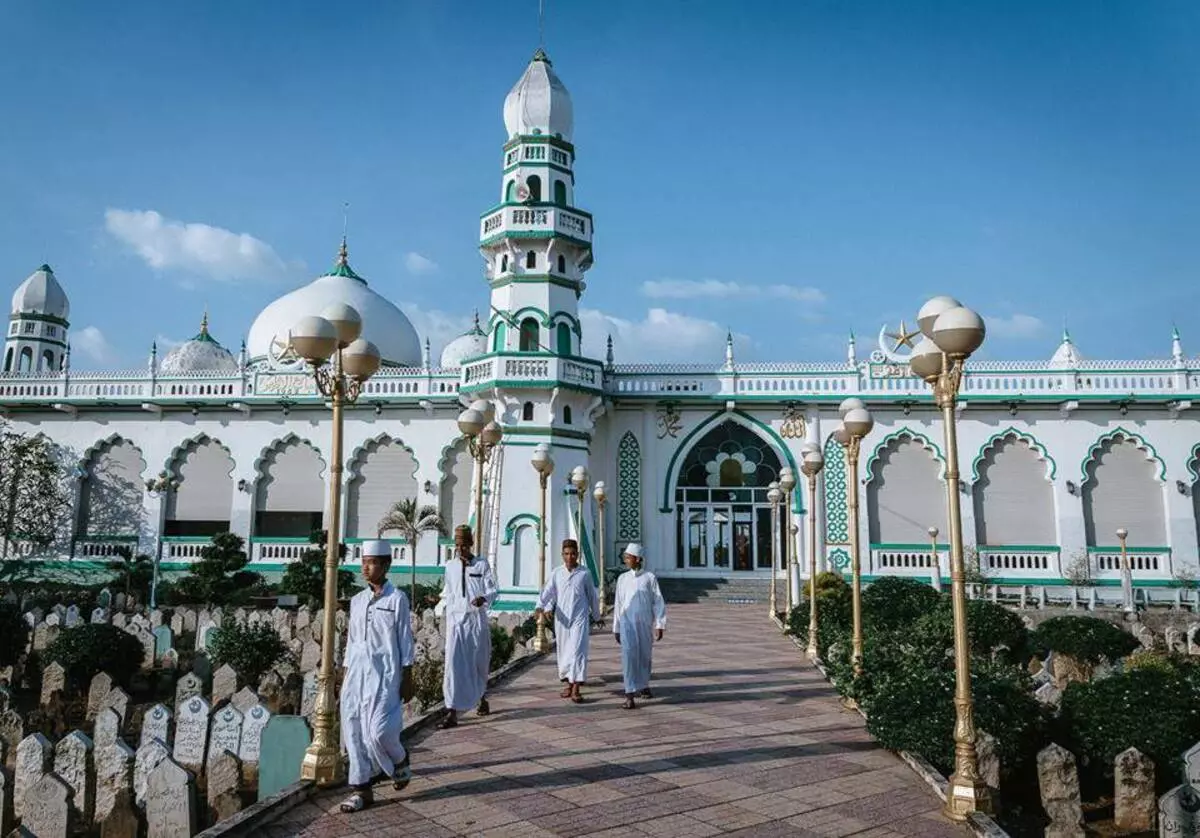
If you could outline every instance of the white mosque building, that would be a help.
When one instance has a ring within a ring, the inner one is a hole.
[[[766,579],[771,573],[772,538],[785,539],[791,527],[774,531],[767,491],[784,466],[796,467],[806,440],[823,447],[827,463],[813,498],[802,480],[791,500],[798,567],[808,575],[807,520],[816,517],[820,568],[848,571],[851,538],[846,496],[848,480],[860,481],[860,539],[863,574],[929,576],[935,548],[948,579],[944,436],[927,387],[909,374],[898,343],[881,331],[878,347],[860,357],[851,337],[845,359],[815,363],[738,363],[731,340],[722,365],[643,364],[582,355],[579,305],[593,259],[593,218],[577,204],[571,98],[540,48],[504,102],[505,139],[497,203],[481,215],[479,246],[490,291],[489,318],[449,344],[435,361],[405,315],[350,266],[345,242],[331,271],[265,307],[236,353],[218,342],[205,319],[195,337],[137,370],[87,374],[71,369],[68,293],[45,264],[15,289],[0,375],[0,412],[17,431],[46,435],[75,468],[74,512],[60,542],[45,550],[18,543],[8,552],[86,567],[125,545],[159,558],[163,568],[184,568],[214,532],[232,531],[247,539],[254,568],[272,575],[296,558],[328,515],[332,413],[309,373],[288,354],[288,331],[299,318],[343,301],[362,312],[365,336],[380,349],[384,365],[346,412],[341,532],[350,546],[377,536],[377,523],[394,502],[407,498],[438,507],[449,524],[472,521],[475,464],[455,420],[467,404],[485,398],[504,431],[484,472],[483,549],[496,567],[503,608],[528,608],[538,582],[539,479],[530,461],[535,445],[548,443],[555,463],[545,515],[550,558],[561,538],[581,534],[588,566],[613,565],[627,541],[644,542],[650,568],[664,578]],[[1200,388],[1200,361],[1185,357],[1177,333],[1162,360],[1087,361],[1065,335],[1051,358],[1042,362],[969,362],[958,416],[964,540],[977,551],[983,573],[1003,586],[1060,593],[1084,566],[1101,590],[1120,591],[1118,528],[1126,528],[1135,584],[1146,596],[1167,598],[1197,572],[1200,430],[1191,408]],[[853,395],[868,403],[876,419],[854,476],[832,435],[841,401]],[[426,536],[418,545],[420,568],[436,573],[450,554],[449,540]],[[569,479],[575,466],[586,467],[590,486],[580,499]],[[598,480],[608,489],[603,509],[592,495]],[[396,556],[407,564],[409,545],[395,539]]]

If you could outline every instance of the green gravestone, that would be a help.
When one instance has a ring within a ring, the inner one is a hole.
[[[305,752],[312,740],[312,734],[307,722],[302,716],[273,716],[263,730],[260,745],[258,800],[266,799],[292,784],[300,780],[301,765]]]

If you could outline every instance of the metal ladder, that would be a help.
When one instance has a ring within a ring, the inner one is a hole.
[[[487,526],[484,535],[484,554],[488,561],[495,581],[499,586],[499,579],[496,561],[500,539],[499,534],[501,511],[500,495],[503,470],[503,463],[505,446],[501,444],[493,452],[484,486],[488,489],[485,499],[485,519]]]

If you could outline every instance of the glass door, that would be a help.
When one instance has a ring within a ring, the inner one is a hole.
[[[730,567],[732,551],[732,515],[730,507],[712,507],[712,517],[711,541],[712,547],[712,568],[720,570],[728,570]]]
[[[737,571],[751,571],[755,569],[755,552],[753,514],[752,506],[736,506],[734,510],[733,541],[733,569]]]
[[[686,532],[687,546],[687,565],[688,569],[703,568],[708,567],[708,529],[707,510],[703,508],[691,508],[686,512],[687,526]]]

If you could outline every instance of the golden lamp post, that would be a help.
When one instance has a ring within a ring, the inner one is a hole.
[[[795,527],[791,524],[792,504],[792,494],[797,482],[794,472],[790,467],[783,467],[779,474],[779,488],[783,491],[782,517],[782,524],[786,539],[783,559],[785,575],[787,609],[789,614],[795,606],[792,579],[795,562]]]
[[[972,811],[991,812],[992,804],[990,794],[978,771],[970,680],[970,653],[967,616],[956,423],[956,404],[967,358],[982,345],[986,334],[985,324],[980,316],[951,297],[937,296],[925,303],[918,315],[918,324],[924,337],[912,349],[908,360],[912,372],[932,387],[935,400],[942,413],[947,460],[945,477],[948,506],[956,684],[954,701],[956,713],[954,730],[955,762],[943,812],[952,820],[963,821]]]
[[[933,576],[932,575],[934,589],[941,594],[942,591],[942,584],[939,553],[937,545],[937,537],[939,533],[939,529],[935,526],[930,526],[927,531],[931,541],[931,556]]]
[[[771,570],[769,594],[769,603],[770,613],[773,618],[778,615],[777,598],[777,571],[779,564],[779,553],[780,533],[779,524],[780,516],[779,511],[784,495],[777,482],[771,482],[766,496],[770,504],[771,514]]]
[[[320,666],[313,717],[314,737],[302,760],[301,777],[322,786],[335,785],[343,780],[335,689],[334,667],[338,569],[340,558],[340,523],[343,458],[343,405],[356,401],[364,384],[380,367],[380,353],[372,343],[361,338],[362,322],[358,311],[344,304],[335,304],[325,309],[320,316],[307,316],[300,319],[290,331],[290,345],[293,351],[310,365],[319,392],[330,400],[332,408],[330,511],[327,527],[324,604]]]
[[[597,531],[599,575],[599,584],[598,597],[600,602],[601,616],[605,614],[607,609],[606,600],[606,584],[605,577],[606,555],[605,532],[605,508],[607,500],[607,491],[604,481],[598,481],[593,490],[593,497],[597,505],[598,512],[597,523]]]
[[[503,429],[495,419],[494,407],[489,401],[481,399],[475,401],[465,410],[461,412],[457,420],[460,431],[468,439],[468,450],[476,465],[476,476],[474,502],[475,527],[474,534],[474,549],[484,554],[483,490],[485,467],[493,451],[503,438]]]
[[[809,657],[814,660],[818,657],[818,610],[816,585],[817,571],[817,540],[815,515],[817,478],[824,466],[824,457],[818,446],[813,443],[807,443],[801,448],[802,454],[801,470],[807,479],[809,492],[808,535],[809,570],[810,575],[809,594],[809,606],[810,610],[807,647],[806,651]]]
[[[1127,549],[1128,530],[1122,526],[1115,531],[1120,544],[1121,560],[1121,579],[1123,598],[1123,610],[1127,613],[1132,613],[1136,611],[1132,581],[1132,576]]]
[[[859,535],[858,463],[861,441],[873,429],[874,421],[864,402],[856,398],[847,398],[838,408],[842,418],[841,425],[833,432],[833,438],[845,449],[847,461],[847,504],[849,515],[852,581],[852,663],[855,676],[862,673],[863,647],[861,601],[861,569]]]
[[[576,529],[582,555],[583,548],[583,523],[584,501],[589,483],[589,477],[586,467],[578,464],[572,471],[570,475],[570,482],[576,491],[577,502]]]
[[[539,591],[544,591],[546,584],[546,527],[547,485],[554,468],[554,463],[548,443],[541,443],[536,446],[531,459],[533,467],[538,473],[540,486],[538,560],[539,564]],[[535,652],[544,653],[549,651],[550,644],[546,629],[545,612],[539,611],[537,617],[537,632],[534,642]]]

